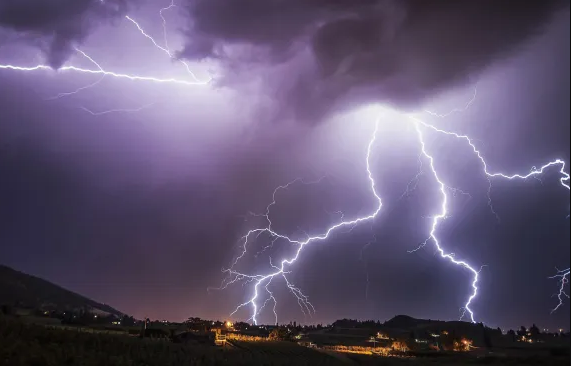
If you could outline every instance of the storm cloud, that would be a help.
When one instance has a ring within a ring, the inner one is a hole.
[[[253,74],[252,70],[261,65],[288,69],[288,80],[286,88],[275,71],[265,78],[272,95],[283,112],[305,121],[320,121],[328,114],[357,104],[380,102],[405,108],[414,106],[425,98],[443,90],[464,83],[471,77],[475,77],[490,65],[519,51],[531,37],[541,33],[555,11],[567,5],[566,1],[555,0],[522,2],[513,0],[446,0],[429,2],[418,0],[383,1],[379,0],[331,1],[204,0],[188,1],[186,8],[192,24],[187,31],[188,42],[180,54],[187,59],[220,59],[228,65],[226,77],[230,80],[236,77],[235,73]],[[310,54],[301,61],[293,61],[305,52]],[[291,68],[285,63],[295,63],[293,77]],[[240,58],[240,65],[235,64],[237,54]],[[243,46],[243,52],[235,52]]]
[[[0,29],[10,32],[17,32],[19,39],[35,45],[41,49],[44,53],[48,64],[55,69],[60,68],[74,50],[73,47],[83,41],[94,27],[116,17],[125,12],[128,0],[0,0]]]
[[[541,33],[555,11],[569,4],[563,0],[529,1],[503,0],[445,0],[429,2],[420,0],[311,0],[179,0],[176,5],[183,8],[187,17],[183,32],[186,41],[178,56],[191,60],[219,61],[224,71],[217,79],[220,84],[232,88],[242,88],[246,81],[261,77],[264,94],[272,100],[272,115],[277,119],[290,119],[316,123],[343,109],[369,103],[382,103],[412,109],[429,96],[466,82],[492,64],[517,52],[533,36]],[[94,28],[123,14],[133,2],[129,0],[0,0],[0,27],[39,47],[45,53],[49,66],[60,68],[73,51],[73,47],[83,41]]]

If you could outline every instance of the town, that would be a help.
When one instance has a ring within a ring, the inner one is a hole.
[[[505,358],[518,358],[536,355],[569,357],[570,333],[565,330],[550,331],[534,325],[504,332],[500,329],[491,329],[482,324],[454,321],[423,320],[401,315],[384,322],[343,319],[328,325],[302,325],[295,323],[256,326],[245,322],[215,321],[191,317],[180,323],[163,320],[138,320],[133,317],[92,308],[71,309],[66,311],[51,309],[49,305],[38,309],[3,305],[1,314],[5,322],[21,322],[28,325],[54,330],[132,338],[144,342],[148,341],[177,344],[191,349],[200,348],[217,348],[225,352],[239,351],[256,353],[261,348],[298,350],[303,349],[338,358],[372,357],[415,358],[453,357],[480,358],[484,357]]]

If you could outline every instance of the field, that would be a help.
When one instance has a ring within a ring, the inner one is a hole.
[[[233,365],[316,365],[338,365],[339,363],[334,357],[301,347],[293,343],[271,342],[236,342],[236,345],[223,348],[218,347],[175,344],[168,341],[145,340],[124,335],[88,331],[32,324],[6,319],[0,319],[0,365],[27,366],[43,365],[48,366],[71,365],[93,366],[136,365],[156,366]]]
[[[478,358],[473,355],[438,354],[430,356],[418,354],[419,357],[407,359],[375,357],[355,354],[342,354],[305,348],[289,342],[257,341],[259,342],[234,341],[227,347],[222,347],[175,344],[164,340],[146,340],[106,331],[56,327],[49,325],[32,324],[0,317],[0,366],[48,366],[71,365],[94,366],[119,366],[123,365],[136,366],[182,366],[223,365],[254,366],[261,365],[276,366],[295,365],[304,366],[367,365],[404,366],[485,364],[490,365],[544,365],[561,366],[570,364],[569,356],[555,357],[548,354],[528,354],[523,357],[515,357]]]

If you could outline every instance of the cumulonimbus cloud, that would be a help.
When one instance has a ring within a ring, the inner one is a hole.
[[[245,45],[266,51],[263,61],[268,65],[278,65],[289,62],[299,53],[309,49],[312,61],[291,76],[298,79],[287,88],[277,87],[275,95],[282,107],[294,113],[296,117],[310,121],[318,121],[333,109],[363,102],[383,102],[405,107],[416,104],[424,98],[441,90],[464,82],[496,61],[514,54],[531,37],[540,33],[555,12],[569,4],[565,0],[523,1],[509,0],[444,0],[434,1],[412,0],[316,0],[312,1],[298,0],[189,0],[186,7],[190,20],[186,47],[181,52],[182,56],[191,59],[214,58],[232,65],[229,74],[237,71],[232,56],[226,52],[228,46]],[[259,52],[254,52],[250,62],[260,64]]]
[[[49,65],[57,69],[64,63],[73,51],[74,44],[81,43],[94,27],[125,12],[128,4],[129,0],[0,0],[0,27],[24,35],[19,39],[24,39],[40,47],[45,54]]]
[[[517,0],[310,0],[178,0],[177,4],[186,12],[185,44],[178,55],[189,60],[206,59],[216,60],[226,67],[221,83],[238,85],[251,73],[259,75],[262,68],[275,68],[262,80],[267,93],[279,110],[297,120],[320,121],[328,114],[355,104],[382,102],[406,108],[441,90],[460,84],[500,59],[511,56],[532,36],[539,33],[557,10],[568,5],[566,0],[521,1]],[[49,64],[55,68],[61,67],[73,50],[74,45],[83,41],[94,27],[125,12],[133,0],[0,0],[0,27],[16,32],[39,46],[45,53]]]

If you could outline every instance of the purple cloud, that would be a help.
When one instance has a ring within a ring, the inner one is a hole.
[[[309,56],[304,63],[297,63],[295,68],[288,67],[288,78],[296,79],[285,88],[279,84],[279,77],[271,78],[267,83],[282,112],[307,121],[318,121],[334,110],[368,102],[383,102],[406,108],[437,92],[464,82],[498,60],[511,56],[521,48],[530,37],[541,33],[555,11],[567,5],[567,1],[555,0],[525,2],[510,0],[447,0],[431,2],[417,0],[391,1],[366,0],[354,1],[305,1],[301,0],[279,1],[257,0],[200,0],[187,2],[186,9],[191,20],[187,34],[187,43],[180,55],[189,59],[221,59],[228,67],[227,77],[231,80],[238,73],[251,73],[252,68],[259,65],[278,66],[290,62],[309,48]],[[248,46],[240,55],[240,65],[236,64],[236,53],[227,49]]]
[[[45,54],[49,65],[56,69],[62,66],[73,51],[74,45],[82,42],[88,35],[90,30],[102,23],[123,13],[126,9],[128,0],[0,0],[0,27],[21,34],[23,39],[38,46]]]

